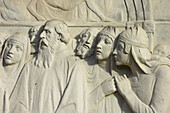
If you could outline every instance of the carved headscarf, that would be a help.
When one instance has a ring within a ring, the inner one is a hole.
[[[14,87],[16,83],[20,73],[25,63],[29,60],[30,50],[30,39],[26,36],[18,32],[14,34],[8,38],[5,44],[5,47],[4,47],[1,59],[1,65],[3,62],[3,58],[5,50],[9,41],[14,42],[16,42],[22,45],[23,47],[23,52],[22,57],[19,63],[17,68],[14,73],[11,73],[7,75],[5,73],[2,75],[2,79],[4,83],[5,83],[8,88],[11,87],[9,88],[13,88],[9,90],[9,95],[11,94]],[[11,81],[15,81],[14,83]]]
[[[151,64],[148,62],[151,58],[151,54],[149,50],[149,44],[148,37],[146,31],[139,26],[138,27],[130,28],[126,30],[121,33],[120,34],[118,40],[124,42],[126,44],[130,45],[131,47],[131,52],[132,56],[134,59],[134,60],[140,68],[145,74],[147,74],[151,73]]]
[[[100,35],[105,35],[108,36],[113,42],[115,39],[117,34],[116,33],[116,29],[114,27],[108,26],[104,28],[103,29],[102,31],[98,33],[98,37]]]

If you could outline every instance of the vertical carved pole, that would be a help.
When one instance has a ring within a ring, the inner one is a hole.
[[[143,23],[143,27],[147,33],[149,38],[149,49],[152,53],[153,51],[153,45],[154,47],[153,41],[154,43],[153,35],[155,30],[155,26],[154,21],[144,21]]]

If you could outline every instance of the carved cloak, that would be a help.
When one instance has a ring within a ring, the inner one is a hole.
[[[54,113],[57,109],[59,105],[60,111],[71,110],[74,112],[83,113],[85,113],[86,105],[86,85],[84,80],[85,74],[83,66],[72,56],[69,56],[67,50],[62,51],[58,52],[57,53],[53,61],[54,61],[51,67],[46,69],[44,68],[39,68],[35,66],[33,61],[27,63],[22,72],[21,73],[20,78],[17,85],[11,98],[10,108],[10,112],[13,113]]]

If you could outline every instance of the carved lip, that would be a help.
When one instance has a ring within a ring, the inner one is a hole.
[[[12,57],[12,55],[11,54],[7,54],[6,57],[6,59],[11,59]]]
[[[48,41],[44,40],[41,40],[41,47],[48,47]]]
[[[96,51],[97,54],[101,54],[101,51],[99,50]]]
[[[118,59],[116,55],[115,54],[114,58],[117,62],[117,58]]]

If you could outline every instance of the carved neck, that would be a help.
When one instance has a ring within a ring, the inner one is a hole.
[[[110,66],[110,57],[104,60],[98,60],[98,62],[99,66],[107,72],[110,73],[111,66],[110,68],[111,64]]]
[[[19,63],[15,63],[17,64],[7,65],[4,64],[4,68],[5,72],[7,75],[11,75],[11,74],[15,73],[16,69],[17,70]]]

